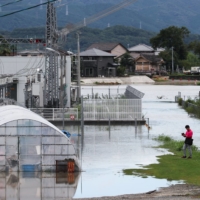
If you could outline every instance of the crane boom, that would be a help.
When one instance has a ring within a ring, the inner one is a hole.
[[[113,6],[94,15],[85,19],[85,20],[78,23],[73,26],[69,27],[66,27],[62,29],[59,33],[59,35],[64,36],[71,32],[79,29],[85,26],[87,25],[85,24],[90,24],[94,22],[95,21],[96,21],[113,13],[129,5],[137,1],[138,0],[125,0],[124,2]]]

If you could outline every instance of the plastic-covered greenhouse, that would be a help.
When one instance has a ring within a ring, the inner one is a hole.
[[[7,105],[9,106],[1,106],[0,109],[0,171],[56,171],[65,170],[69,172],[75,171],[79,171],[80,167],[74,146],[71,143],[68,137],[59,130],[59,129],[43,118],[27,109],[19,106]]]

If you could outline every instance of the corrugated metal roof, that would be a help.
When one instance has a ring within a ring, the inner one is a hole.
[[[115,55],[108,53],[104,51],[97,49],[93,48],[88,50],[87,50],[80,53],[80,56],[95,56],[110,57],[115,57]]]

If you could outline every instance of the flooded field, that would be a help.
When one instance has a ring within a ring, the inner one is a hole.
[[[82,167],[83,172],[74,176],[70,174],[60,175],[62,174],[27,174],[21,173],[0,175],[0,200],[6,200],[15,199],[19,200],[30,199],[50,199],[94,197],[119,195],[124,194],[131,194],[145,192],[178,183],[183,183],[183,181],[170,181],[163,179],[157,179],[153,177],[144,178],[135,176],[125,176],[122,172],[123,169],[134,168],[139,168],[146,164],[157,163],[156,156],[168,153],[166,150],[152,148],[159,144],[152,139],[161,134],[168,135],[175,139],[182,140],[181,134],[184,130],[184,125],[189,124],[194,132],[194,142],[196,146],[200,147],[200,132],[199,128],[200,120],[189,117],[187,113],[174,102],[175,97],[180,91],[182,96],[186,98],[189,96],[193,98],[199,94],[200,87],[194,86],[132,85],[133,87],[144,93],[143,104],[143,113],[144,117],[149,119],[151,129],[149,131],[146,126],[138,126],[137,129],[133,126],[111,126],[109,130],[109,126],[84,126],[84,137],[74,135],[71,139],[77,149]],[[119,93],[123,93],[125,86],[116,87],[106,87],[82,87],[82,94],[85,95],[93,93]],[[68,126],[64,128],[71,133],[80,133],[80,127],[72,126]]]

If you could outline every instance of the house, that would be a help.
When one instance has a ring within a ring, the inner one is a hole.
[[[164,62],[162,58],[160,56],[159,58],[159,53],[165,50],[166,49],[160,48],[156,49],[156,50],[152,48],[152,47],[145,44],[139,44],[137,45],[132,47],[128,49],[129,51],[129,55],[134,59],[135,63],[135,73],[144,74],[154,74],[161,70],[161,66]]]
[[[134,55],[135,65],[135,73],[144,74],[154,74],[160,71],[161,69],[162,64],[164,63],[163,59],[153,53],[142,53],[144,54],[139,54],[136,58],[136,54],[129,54],[133,57]]]
[[[125,48],[121,43],[95,43],[93,44],[86,49],[88,50],[94,48],[110,53],[116,56],[117,57],[121,56],[122,55],[127,52],[126,46]]]
[[[88,50],[87,50],[80,53],[81,67],[81,76],[84,77],[99,77],[101,76],[112,77],[116,76],[116,68],[118,65],[114,63],[114,57],[117,56],[98,49],[93,48]]]

